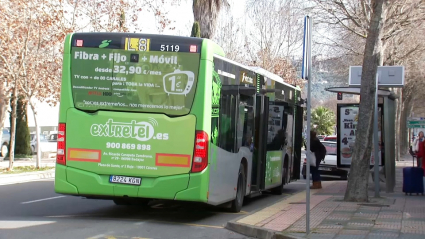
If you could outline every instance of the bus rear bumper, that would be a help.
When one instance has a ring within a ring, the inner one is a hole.
[[[202,180],[207,177],[202,173],[193,174],[191,175],[187,174],[159,177],[157,178],[143,177],[140,186],[119,184],[113,184],[109,182],[109,175],[102,175],[78,169],[57,164],[55,171],[55,192],[63,194],[96,198],[103,198],[107,199],[117,197],[125,197],[161,199],[189,201],[207,202],[207,193],[202,184]],[[205,194],[200,192],[205,190]]]

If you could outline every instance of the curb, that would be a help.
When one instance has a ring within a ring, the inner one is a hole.
[[[260,227],[249,225],[238,223],[234,221],[228,221],[225,227],[227,229],[246,236],[263,239],[299,239],[299,237],[295,237],[283,234],[279,232],[272,230],[265,229]]]
[[[0,185],[6,185],[20,183],[28,182],[41,179],[45,179],[54,178],[55,174],[55,169],[50,169],[52,170],[48,170],[39,172],[24,173],[14,174],[0,175]]]
[[[298,237],[286,234],[282,232],[263,228],[257,226],[240,223],[236,222],[243,218],[262,210],[268,206],[258,209],[258,210],[242,216],[227,222],[225,228],[234,232],[251,237],[263,239],[299,239],[303,237]],[[273,203],[270,205],[273,205],[282,201],[286,200],[292,196],[294,196],[294,194],[289,197]],[[332,182],[327,185],[323,188],[326,188],[336,183]]]

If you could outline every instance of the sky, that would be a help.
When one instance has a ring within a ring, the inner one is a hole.
[[[192,0],[178,0],[180,4],[168,5],[164,5],[163,10],[168,13],[168,17],[173,23],[169,26],[175,27],[175,30],[164,30],[161,34],[174,35],[189,36],[192,26],[193,21]],[[59,106],[54,107],[50,107],[47,103],[37,102],[37,117],[39,126],[55,126],[58,124]],[[138,22],[143,23],[143,33],[153,33],[151,34],[159,33],[155,25],[155,18],[152,13],[142,12],[139,16]],[[228,0],[231,5],[230,9],[233,16],[237,19],[242,17],[246,14],[245,9],[246,0]],[[32,110],[28,106],[28,122],[30,128],[35,126],[34,118]],[[88,23],[87,19],[79,19],[78,24],[85,25]],[[10,127],[9,119],[5,119],[5,127]],[[250,28],[249,18],[246,23],[246,27]],[[91,31],[91,29],[84,29],[84,31]],[[302,54],[302,49],[300,49],[300,58]],[[175,0],[164,1],[167,2],[172,2]],[[222,12],[222,16],[228,13]]]
[[[177,6],[164,6],[164,11],[168,11],[168,16],[172,21],[176,21],[171,26],[175,26],[176,30],[165,30],[162,34],[179,35],[189,35],[190,33],[193,21],[192,0],[180,0],[180,4]],[[47,103],[37,102],[37,118],[39,126],[55,126],[58,124],[59,116],[59,104],[55,107],[50,107]],[[140,14],[139,22],[143,22],[143,33],[150,33],[154,34],[158,32],[154,24],[155,20],[152,14]],[[235,16],[241,16],[244,12],[244,8],[245,0],[231,0],[229,1],[232,5],[231,10]],[[28,127],[35,127],[34,115],[30,107],[28,105]],[[4,123],[4,127],[10,127],[9,117],[7,117]],[[85,24],[87,21],[80,21],[79,24]]]

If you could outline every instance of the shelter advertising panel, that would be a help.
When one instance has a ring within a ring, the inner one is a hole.
[[[353,156],[354,149],[356,138],[356,134],[359,115],[359,104],[338,104],[337,117],[337,167],[350,167]],[[380,145],[379,154],[379,165],[383,166],[381,146],[382,144],[383,146],[381,134],[382,128],[382,105],[378,105],[378,129],[379,147]],[[374,157],[373,138],[370,143],[372,148],[370,160],[370,165],[373,166],[374,164]]]

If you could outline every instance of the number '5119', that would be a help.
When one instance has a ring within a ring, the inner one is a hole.
[[[160,48],[161,51],[173,51],[178,52],[179,50],[179,45],[161,45]]]

